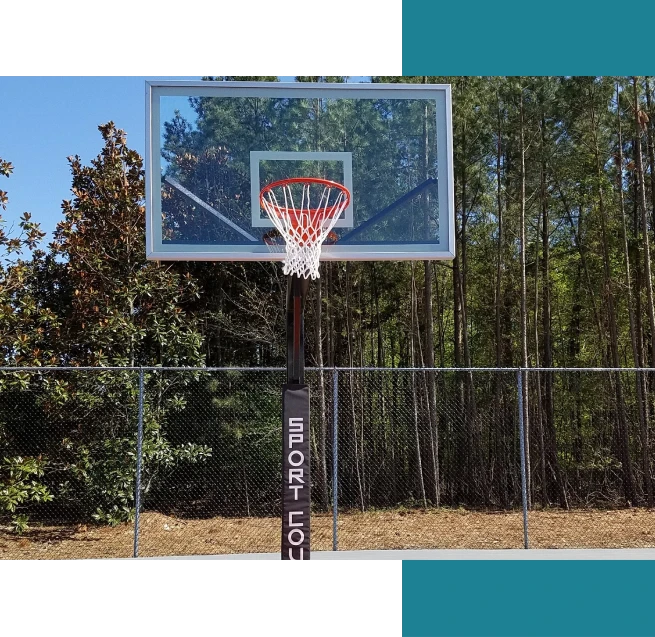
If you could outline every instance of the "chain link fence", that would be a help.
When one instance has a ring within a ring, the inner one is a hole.
[[[306,382],[311,386],[312,550],[479,548],[655,548],[655,512],[653,508],[653,442],[655,376],[644,370],[388,369],[307,369]],[[280,546],[281,436],[281,388],[287,375],[284,369],[84,368],[0,369],[0,559],[111,557],[276,552]]]

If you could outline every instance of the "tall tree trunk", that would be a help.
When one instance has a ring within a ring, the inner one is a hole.
[[[461,287],[460,260],[459,254],[456,254],[453,260],[452,276],[453,298],[453,354],[455,366],[462,367],[462,343],[461,310],[461,304],[460,291]],[[456,237],[460,235],[459,227],[457,228]],[[455,243],[460,244],[459,239]],[[460,225],[456,221],[456,226]]]
[[[432,492],[432,502],[437,505],[439,490],[438,479],[439,481],[438,466],[438,460],[435,454],[436,445],[434,437],[434,431],[431,426],[428,427],[430,459],[432,468],[431,482]],[[423,390],[423,397],[425,401],[425,412],[428,418],[428,425],[430,424],[430,418],[431,414],[429,400],[428,377],[429,371],[424,371],[421,375],[422,386]],[[416,323],[417,336],[415,341],[418,351],[419,367],[425,369],[426,366],[420,334],[420,323],[417,312]],[[418,299],[418,293],[416,288],[414,292],[416,298]],[[426,486],[426,494],[428,490]]]
[[[648,310],[651,332],[651,355],[650,366],[655,368],[655,309],[653,297],[653,290],[650,261],[650,251],[645,180],[643,165],[641,144],[642,124],[640,117],[641,112],[639,104],[637,78],[633,76],[633,100],[635,128],[635,157],[636,175],[638,182],[639,204],[641,208],[641,223],[642,227],[646,285],[648,304]],[[653,490],[650,472],[650,463],[648,455],[650,449],[647,419],[642,426],[642,444],[647,452],[642,457],[642,462],[649,506],[653,507]],[[655,194],[653,198],[655,203]]]
[[[418,399],[417,395],[416,372],[412,370],[411,375],[411,383],[413,414],[413,418],[416,452],[416,467],[419,490],[419,492],[424,508],[427,508],[427,501],[423,474],[421,445],[419,427]],[[412,368],[416,367],[415,352],[416,345],[415,340],[415,330],[418,326],[417,305],[415,275],[415,265],[412,261],[411,268],[411,309],[410,346],[410,359]]]
[[[318,488],[320,506],[323,510],[327,510],[329,503],[326,448],[328,415],[326,398],[325,375],[323,369],[324,364],[323,351],[322,324],[322,283],[320,278],[317,278],[315,288],[315,357],[316,363],[319,368],[319,390],[320,412],[318,443],[318,471],[319,475]]]
[[[358,497],[361,510],[365,510],[364,492],[361,471],[361,464],[357,426],[358,419],[357,419],[355,403],[355,383],[353,370],[349,370],[349,378],[350,414],[352,423],[356,478],[357,482]],[[351,262],[346,262],[346,317],[347,327],[348,367],[354,367],[353,325],[351,299],[352,292],[351,277]]]
[[[377,346],[377,366],[381,368],[385,366],[386,357],[385,356],[382,324],[380,312],[378,283],[377,280],[377,271],[375,262],[372,262],[372,287],[374,302],[374,307],[376,324]]]
[[[324,267],[326,278],[326,292],[327,332],[326,336],[327,346],[328,366],[333,367],[335,366],[336,336],[335,331],[333,302],[334,296],[334,287],[335,269],[336,263],[332,262],[327,262]]]
[[[391,372],[391,401],[390,418],[391,452],[392,496],[394,504],[398,502],[398,482],[399,482],[397,465],[401,456],[398,450],[398,428],[397,424],[398,408],[398,389],[399,385],[397,372]],[[391,368],[395,368],[395,343],[394,332],[390,332],[390,352]]]
[[[242,476],[244,491],[244,495],[246,512],[246,516],[250,518],[250,503],[248,487],[248,474],[246,470],[246,467],[241,437],[239,437],[238,442],[240,461],[242,472]]]
[[[527,495],[529,508],[531,505],[531,480],[530,447],[529,402],[528,376],[527,369],[529,365],[528,351],[527,306],[526,248],[526,201],[525,144],[523,87],[520,87],[520,100],[519,104],[520,124],[519,136],[520,144],[519,150],[520,156],[520,195],[519,199],[520,211],[520,258],[521,280],[521,302],[520,306],[521,324],[521,347],[523,374],[523,408],[525,451],[525,462],[528,484]]]
[[[573,445],[573,459],[575,464],[574,487],[578,493],[581,486],[580,475],[583,462],[583,448],[584,442],[583,438],[582,407],[583,402],[581,376],[581,372],[573,372],[571,387],[571,392],[575,398],[574,407],[574,415],[575,429]],[[580,362],[582,321],[581,316],[583,307],[581,302],[574,302],[571,313],[571,317],[568,329],[568,357],[569,365],[573,367],[580,367]],[[582,263],[578,261],[574,283],[580,285],[582,278]]]
[[[598,203],[601,223],[602,251],[605,293],[607,301],[607,316],[610,333],[610,347],[611,365],[615,368],[621,367],[618,351],[618,333],[611,267],[611,260],[607,225],[608,221],[603,188],[603,176],[598,137],[598,120],[596,111],[590,95],[590,121],[594,144],[594,150],[598,183]],[[620,452],[622,467],[622,474],[626,499],[631,503],[635,502],[634,480],[630,455],[629,433],[623,394],[622,380],[620,373],[613,375],[614,388],[616,395],[616,406],[618,419]]]
[[[359,392],[360,441],[361,463],[362,489],[364,494],[365,502],[365,507],[370,504],[370,485],[367,472],[367,460],[365,440],[365,432],[369,420],[365,418],[365,393],[368,389],[368,385],[364,380],[364,371],[360,377],[362,380]],[[359,338],[359,367],[364,368],[364,330],[361,321],[362,309],[361,293],[362,287],[361,283],[358,287],[358,292],[357,296],[358,302],[358,315],[360,318],[359,328],[357,331]]]
[[[644,265],[644,271],[648,303],[648,314],[650,322],[651,338],[651,367],[655,366],[655,305],[652,281],[650,247],[647,214],[646,197],[641,142],[642,131],[639,116],[640,111],[638,95],[638,79],[633,76],[633,100],[635,131],[635,158],[636,176],[638,184],[639,205],[641,209],[641,221],[643,233]]]
[[[434,485],[434,502],[436,506],[440,506],[440,478],[439,455],[439,428],[436,399],[436,383],[435,374],[433,317],[432,308],[432,266],[427,260],[424,264],[424,288],[425,344],[426,358],[425,362],[428,369],[426,377],[430,430],[432,445],[433,475]]]
[[[446,351],[446,333],[445,316],[447,282],[447,278],[440,279],[440,275],[435,262],[431,266],[434,281],[437,301],[437,312],[439,343],[439,366],[443,369],[446,365],[445,361]],[[439,417],[440,430],[443,434],[442,439],[444,441],[439,450],[439,482],[444,486],[440,490],[440,502],[444,492],[448,493],[447,473],[449,465],[448,460],[452,446],[452,420],[450,410],[444,410]],[[440,372],[439,377],[439,395],[443,397],[448,395],[448,386],[445,372]],[[439,285],[441,280],[443,284]]]
[[[434,339],[432,267],[430,261],[424,261],[424,323],[425,345],[425,362],[428,368],[426,381],[427,385],[428,412],[431,442],[431,449],[434,489],[433,498],[436,506],[440,506],[439,433],[436,402],[436,394],[434,366]],[[429,173],[428,110],[427,103],[424,107],[423,117],[422,162],[423,179],[427,180]],[[425,236],[428,237],[430,225],[430,192],[425,192],[421,199],[423,209]],[[427,79],[425,75],[422,82],[427,83]]]
[[[534,411],[536,415],[535,419],[538,426],[540,461],[539,465],[540,475],[542,507],[547,507],[549,503],[547,495],[545,438],[544,433],[544,409],[542,389],[542,380],[546,381],[547,371],[542,379],[541,371],[535,371],[534,376],[534,384],[537,394]],[[539,241],[535,241],[535,278],[533,327],[534,333],[534,345],[535,367],[540,368],[539,313],[540,304],[539,299],[539,272],[540,266],[539,253]],[[537,229],[540,225],[543,209],[537,215]],[[542,198],[544,177],[542,164],[541,178],[542,182]],[[543,269],[543,262],[541,268]]]
[[[653,112],[651,91],[649,77],[646,77],[644,81],[645,86],[646,110],[650,114],[647,129],[647,139],[649,163],[651,192],[651,212],[655,215],[655,132],[655,113]],[[655,222],[654,227],[655,230]]]
[[[500,96],[497,92],[498,107],[497,118],[496,179],[497,240],[496,261],[496,273],[494,303],[495,325],[495,365],[499,368],[503,366],[503,350],[502,317],[503,296],[502,292],[503,274],[504,226],[502,187],[503,112]],[[500,495],[503,507],[508,508],[510,504],[507,445],[504,428],[503,389],[504,374],[496,373],[494,381],[494,420],[497,425],[497,436],[500,448]]]
[[[459,185],[461,189],[461,225],[459,233],[459,254],[461,258],[454,266],[456,300],[455,305],[459,312],[459,334],[456,334],[456,342],[459,346],[456,351],[456,364],[470,368],[472,363],[469,344],[467,310],[467,229],[469,214],[467,159],[467,129],[464,121],[462,132],[462,160],[459,175]],[[487,503],[489,495],[487,485],[487,478],[476,407],[474,379],[471,370],[458,376],[458,413],[461,418],[462,430],[466,432],[465,447],[467,489],[481,492],[483,498]]]
[[[616,157],[617,169],[617,191],[619,195],[619,211],[621,220],[622,242],[625,270],[625,285],[627,293],[627,301],[630,335],[633,357],[633,364],[636,368],[641,366],[634,306],[630,257],[624,202],[623,181],[623,148],[619,85],[617,84],[616,92],[617,101],[618,152]],[[636,372],[636,387],[637,405],[642,441],[642,467],[644,475],[644,485],[648,500],[648,506],[653,507],[653,491],[649,468],[648,418],[647,399],[647,389],[644,374]]]
[[[541,130],[542,158],[541,173],[542,250],[543,306],[543,344],[544,358],[543,363],[546,368],[553,368],[552,322],[551,315],[551,300],[552,284],[550,274],[550,226],[549,209],[547,193],[546,132],[546,120],[542,113]],[[555,488],[559,502],[560,507],[568,509],[568,500],[560,468],[557,452],[557,442],[554,413],[554,403],[553,372],[546,372],[544,376],[544,425],[544,464],[542,476],[544,483],[544,491],[548,490],[549,483],[548,474],[552,477],[552,484]]]
[[[456,367],[463,367],[462,352],[463,348],[462,339],[462,297],[461,266],[463,238],[462,228],[464,216],[464,204],[462,204],[462,223],[455,211],[455,232],[456,254],[453,260],[452,278],[453,288],[453,353]],[[464,411],[465,400],[464,391],[464,380],[462,374],[456,373],[454,381],[455,385],[454,416],[450,423],[450,428],[454,433],[454,439],[450,437],[452,441],[449,457],[452,463],[453,455],[460,453],[461,445],[461,430],[466,424],[466,417]],[[462,191],[462,197],[463,201],[466,195],[465,174],[465,167],[455,174],[460,183],[455,183],[455,193],[459,185]],[[461,480],[451,482],[451,501],[461,495],[465,490]],[[469,475],[468,459],[470,454],[463,450],[464,455],[467,480]],[[462,136],[464,147],[466,136],[464,132]]]
[[[384,447],[380,461],[381,466],[388,467],[388,459],[390,452],[392,457],[391,461],[393,464],[394,444],[394,434],[393,429],[389,427],[388,418],[388,409],[387,405],[388,397],[387,393],[389,385],[389,380],[387,376],[380,380],[381,384],[379,395],[380,420],[382,429],[382,439],[384,442]],[[376,350],[376,363],[379,368],[384,367],[386,360],[379,300],[379,294],[376,263],[372,261],[371,266],[372,293],[376,328],[377,341]],[[392,481],[395,492],[395,470],[392,464],[391,469],[391,475],[387,478]],[[393,368],[393,356],[390,364]],[[386,471],[390,471],[387,467]]]
[[[444,317],[446,304],[445,293],[446,292],[445,287],[439,286],[439,277],[436,268],[436,264],[431,264],[433,279],[435,282],[435,290],[437,302],[438,341],[439,350],[439,367],[444,368],[445,366],[446,329]],[[442,373],[440,377],[443,383],[443,375]]]

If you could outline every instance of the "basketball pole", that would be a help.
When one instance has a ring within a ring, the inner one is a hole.
[[[287,302],[286,313],[287,335],[287,383],[283,386],[282,415],[283,420],[282,433],[283,450],[282,467],[282,523],[281,556],[283,560],[310,560],[310,451],[309,428],[310,394],[304,378],[304,325],[303,312],[309,286],[309,280],[294,274],[287,278]]]
[[[304,378],[304,335],[303,312],[309,286],[309,278],[317,278],[319,274],[321,246],[351,201],[350,191],[345,185],[318,177],[291,177],[269,183],[260,190],[260,205],[266,212],[270,220],[286,243],[286,253],[283,270],[287,275],[287,302],[286,313],[287,335],[287,383],[283,386],[282,407],[282,522],[281,559],[310,559],[310,392]],[[299,208],[294,205],[294,187],[297,195],[301,192]],[[315,208],[310,205],[312,187],[319,192],[314,197]]]
[[[304,384],[304,306],[309,286],[309,280],[294,274],[287,277],[287,384]]]

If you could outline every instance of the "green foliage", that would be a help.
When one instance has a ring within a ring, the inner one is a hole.
[[[13,166],[9,161],[3,160],[0,156],[0,175],[8,177],[13,171]],[[6,210],[8,199],[7,192],[0,189],[0,205],[4,211]]]
[[[521,271],[519,260],[521,185],[525,183],[527,328],[530,364],[543,363],[547,355],[554,366],[606,366],[615,350],[622,365],[651,364],[645,237],[653,234],[653,88],[651,79],[637,78],[637,114],[630,78],[566,77],[422,77],[376,78],[372,81],[451,83],[453,91],[457,260],[453,263],[326,263],[306,305],[307,364],[407,366],[425,362],[431,328],[436,365],[516,366],[521,358]],[[47,252],[38,226],[26,212],[11,237],[0,225],[0,360],[3,365],[122,366],[285,365],[284,280],[277,264],[174,263],[163,266],[146,261],[143,159],[128,146],[126,135],[110,122],[99,127],[103,149],[88,165],[71,156],[72,198],[62,204],[63,219]],[[23,491],[13,514],[17,530],[26,525],[26,506],[43,505],[46,491],[77,514],[116,525],[134,514],[138,373],[108,371],[91,374],[0,374],[0,457],[28,459],[48,455],[38,474],[22,474],[22,483],[47,490]],[[143,453],[143,489],[150,502],[180,505],[194,498],[215,510],[265,509],[273,500],[270,477],[279,470],[279,394],[246,374],[211,379],[200,373],[170,374],[146,374]],[[552,409],[546,404],[547,385],[531,385],[532,447],[538,476],[542,449],[551,474],[556,459],[568,474],[565,488],[592,494],[610,484],[614,500],[626,462],[618,451],[620,409],[635,410],[634,383],[624,383],[623,403],[616,398],[616,385],[567,378]],[[344,374],[340,379],[349,450],[346,495],[357,507],[364,491],[383,500],[388,494],[368,488],[400,456],[394,479],[399,501],[417,499],[412,418],[390,420],[403,411],[426,418],[427,402],[420,383],[413,389],[389,378],[381,391],[360,399],[369,417],[358,417],[356,381]],[[247,220],[249,195],[242,185],[249,157],[230,156],[222,138],[236,135],[246,140],[259,133],[256,117],[283,118],[290,125],[303,121],[295,107],[257,111],[249,101],[222,102],[194,98],[199,130],[218,132],[203,140],[180,114],[167,123],[163,148],[171,173],[186,178],[202,169],[209,194],[222,189]],[[463,396],[446,405],[438,423],[443,475],[462,464],[479,483],[485,459],[487,479],[515,486],[516,476],[505,473],[516,438],[499,434],[500,422],[515,433],[513,393],[489,383],[451,378],[438,385],[438,396]],[[338,104],[349,113],[326,110],[322,117],[348,117],[353,138],[382,158],[394,150],[379,132],[380,119],[371,111]],[[364,204],[376,209],[393,198],[399,183],[381,182],[363,166],[355,178],[374,194]],[[471,439],[456,431],[467,423],[486,423],[478,414],[490,409],[482,448],[472,457]],[[495,497],[493,488],[459,488],[459,474],[450,473],[448,498]],[[642,140],[647,227],[643,228],[635,139]],[[629,452],[648,455],[648,442],[628,418]],[[622,233],[625,226],[632,275],[627,276]],[[320,457],[320,422],[313,435],[313,453]],[[0,158],[0,175],[9,177],[14,166]],[[302,76],[299,81],[336,81],[336,77]],[[253,465],[263,469],[244,485],[244,476]],[[402,116],[412,124],[421,114],[409,108]],[[426,325],[426,303],[432,303],[433,325]],[[635,479],[643,492],[645,481],[635,462]],[[416,404],[397,402],[412,391]],[[6,210],[9,195],[1,190],[0,205]],[[432,460],[424,450],[426,475]],[[417,143],[401,152],[417,153]],[[223,76],[207,80],[247,79]]]
[[[99,127],[104,144],[101,154],[86,167],[77,156],[69,158],[74,198],[62,204],[64,219],[58,226],[48,254],[36,249],[32,261],[10,261],[1,272],[5,283],[0,289],[0,354],[6,364],[123,366],[172,364],[194,366],[202,362],[202,336],[185,314],[184,306],[199,296],[198,287],[189,272],[161,268],[145,260],[144,178],[141,157],[127,146],[125,134],[110,123]],[[20,464],[42,482],[27,481],[28,473],[14,478],[4,508],[49,501],[53,492],[61,504],[60,515],[81,515],[114,525],[133,518],[136,462],[136,427],[138,408],[138,376],[135,372],[116,373],[109,371],[88,376],[83,374],[0,374],[0,454],[35,448],[48,451],[49,464]],[[142,472],[149,489],[176,467],[202,462],[211,455],[211,448],[195,443],[172,444],[162,431],[160,423],[186,407],[175,378],[165,382],[157,382],[157,401],[146,406]],[[25,212],[19,238],[0,237],[7,255],[21,248],[35,249],[42,234]],[[26,520],[15,516],[15,528],[25,527]],[[11,171],[11,164],[0,163],[3,174]]]
[[[45,460],[40,457],[4,457],[0,463],[0,514],[7,513],[11,515],[11,526],[16,533],[23,533],[28,527],[29,517],[19,511],[27,508],[29,503],[45,503],[53,500],[53,496],[49,490],[41,481],[43,477],[46,464]]]
[[[66,260],[59,274],[58,293],[64,325],[62,336],[67,362],[75,364],[132,366],[141,364],[196,365],[201,362],[201,335],[185,315],[184,306],[199,295],[198,288],[190,274],[159,266],[145,260],[144,176],[141,157],[127,146],[125,134],[110,123],[99,128],[105,144],[102,153],[88,166],[83,166],[78,156],[69,158],[72,174],[74,199],[63,203],[64,220],[58,225],[52,245],[52,255]]]
[[[47,260],[43,251],[39,247],[44,234],[40,229],[39,224],[32,221],[30,212],[24,212],[21,216],[18,225],[18,233],[12,236],[6,233],[5,228],[6,222],[0,214],[0,360],[7,364],[41,365],[53,360],[53,339],[57,337],[58,319],[39,293],[35,285],[40,271],[47,267]],[[12,164],[0,158],[0,174],[9,177],[13,170]],[[0,191],[0,204],[3,210],[7,208],[8,200],[7,191]],[[31,261],[22,259],[24,249],[32,253]]]

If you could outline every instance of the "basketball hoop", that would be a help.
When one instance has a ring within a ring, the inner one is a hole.
[[[339,218],[350,202],[350,191],[341,184],[324,179],[308,177],[299,177],[280,180],[265,186],[260,193],[260,202],[277,230],[286,243],[286,254],[283,264],[283,273],[306,278],[319,279],[319,263],[322,244],[328,237]],[[300,207],[294,205],[294,189],[296,194],[296,200],[300,199]],[[265,241],[274,249],[277,244],[273,241]],[[318,201],[316,207],[312,207],[311,198]]]

